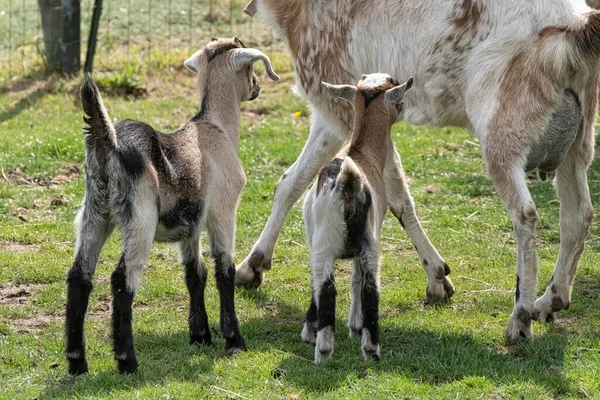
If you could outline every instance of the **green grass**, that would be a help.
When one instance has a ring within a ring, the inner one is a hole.
[[[73,255],[74,236],[72,222],[84,193],[84,180],[75,167],[83,168],[82,114],[76,99],[78,79],[21,79],[0,90],[0,347],[0,397],[5,399],[71,397],[94,398],[337,398],[600,398],[600,370],[600,229],[594,224],[581,262],[570,309],[561,313],[557,325],[535,324],[533,341],[507,344],[502,333],[512,309],[515,280],[515,245],[509,219],[486,174],[477,144],[464,130],[416,127],[400,123],[393,128],[393,138],[403,160],[422,223],[437,248],[450,265],[457,291],[451,303],[437,308],[424,306],[426,279],[410,241],[394,218],[387,219],[382,232],[381,324],[382,362],[363,362],[358,341],[350,341],[345,323],[350,301],[349,284],[350,263],[340,262],[337,269],[338,307],[336,349],[332,360],[325,365],[312,365],[313,347],[300,341],[301,323],[310,298],[310,281],[300,204],[292,209],[279,240],[272,270],[259,290],[236,290],[236,307],[249,352],[226,357],[223,339],[216,332],[213,346],[190,350],[187,344],[187,293],[174,246],[157,243],[152,252],[134,305],[134,338],[141,370],[133,376],[120,376],[112,356],[110,337],[110,275],[119,258],[120,242],[116,233],[105,246],[95,276],[86,329],[90,373],[80,378],[67,377],[63,332],[65,292],[64,279]],[[244,104],[239,151],[248,179],[239,208],[236,244],[238,263],[249,251],[269,216],[276,181],[298,155],[308,135],[308,106],[291,94],[292,75],[287,57],[274,53],[277,70],[283,72],[282,84],[263,83],[263,93],[256,101]],[[148,94],[142,98],[104,96],[111,117],[141,119],[168,133],[197,111],[198,99],[195,78],[181,69],[167,69],[158,76],[135,70]],[[530,187],[542,219],[538,232],[540,261],[540,295],[550,279],[558,250],[558,206],[551,183],[532,181]],[[211,275],[206,295],[211,328],[218,332],[218,298]],[[594,203],[600,204],[600,164],[596,161],[588,174]]]

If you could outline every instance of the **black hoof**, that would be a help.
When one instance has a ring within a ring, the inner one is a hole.
[[[210,333],[207,329],[206,334],[202,335],[190,335],[190,342],[189,342],[191,346],[200,345],[208,346],[212,344],[212,338]]]
[[[545,319],[545,322],[550,324],[554,322],[556,317],[555,313],[553,312],[547,315]]]
[[[378,362],[380,361],[380,356],[378,355],[373,355],[372,358],[373,361]]]
[[[129,358],[131,359],[122,360],[118,360],[118,364],[119,372],[122,374],[131,374],[137,372],[138,368],[138,363],[136,359],[137,358]]]
[[[245,344],[243,337],[239,335],[238,335],[231,338],[226,338],[226,344],[225,351],[230,354],[231,354],[247,350]]]
[[[81,358],[77,359],[68,359],[69,363],[69,374],[75,376],[84,374],[88,372],[88,366],[87,362],[85,358]]]

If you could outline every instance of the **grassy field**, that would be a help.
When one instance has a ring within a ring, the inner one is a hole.
[[[561,313],[556,325],[535,324],[533,341],[507,344],[502,333],[512,309],[516,253],[510,220],[486,175],[477,142],[462,129],[417,127],[399,123],[393,129],[393,139],[403,159],[421,220],[431,239],[450,266],[457,291],[451,303],[438,307],[424,306],[426,279],[413,247],[397,222],[390,216],[383,227],[381,295],[381,363],[362,361],[359,342],[349,340],[345,320],[350,302],[349,283],[350,263],[340,262],[337,269],[338,307],[336,350],[332,360],[324,365],[312,365],[313,347],[300,341],[301,324],[311,296],[301,206],[295,205],[279,238],[272,270],[259,290],[236,290],[236,307],[249,352],[226,357],[218,328],[218,297],[211,273],[206,295],[214,345],[191,350],[187,344],[187,293],[174,246],[157,244],[152,251],[134,306],[134,338],[141,370],[133,376],[119,376],[110,348],[110,275],[119,258],[120,242],[116,233],[105,246],[96,273],[86,326],[90,374],[77,378],[67,377],[63,332],[65,293],[64,279],[73,255],[74,238],[72,222],[84,192],[83,166],[82,115],[76,96],[79,79],[39,78],[14,79],[0,88],[0,390],[0,398],[262,398],[436,398],[526,398],[600,398],[600,228],[594,223],[580,266],[570,309]],[[297,157],[308,134],[308,108],[291,94],[292,74],[289,61],[284,54],[274,53],[276,71],[282,71],[283,83],[262,82],[264,91],[257,101],[244,104],[239,151],[248,180],[239,209],[236,262],[243,260],[268,218],[277,179]],[[175,129],[198,110],[199,102],[194,75],[181,69],[182,55],[175,54],[164,59],[173,66],[153,74],[129,63],[130,74],[140,80],[134,96],[120,95],[119,85],[109,78],[102,90],[111,117],[142,119],[165,133]],[[558,250],[558,205],[551,182],[532,181],[530,187],[542,220],[538,230],[541,272],[540,295],[550,278]],[[588,174],[594,203],[600,205],[600,163],[596,162]],[[100,69],[110,70],[107,60]]]

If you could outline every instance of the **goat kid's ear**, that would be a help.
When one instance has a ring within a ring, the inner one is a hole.
[[[322,84],[326,89],[330,97],[337,99],[341,99],[346,101],[354,105],[354,101],[356,94],[357,90],[355,86],[349,85],[332,85],[322,81]]]
[[[203,50],[199,50],[191,56],[184,62],[184,66],[189,70],[197,73],[199,70],[199,59],[201,54]]]
[[[404,94],[412,87],[413,83],[413,78],[411,77],[403,84],[387,90],[385,93],[385,102],[390,106],[395,106],[399,104],[403,101]]]
[[[266,72],[270,79],[276,82],[280,81],[280,77],[275,73],[273,69],[269,58],[265,54],[260,51],[256,49],[250,48],[241,48],[232,50],[230,60],[232,69],[237,72],[249,64],[258,61],[262,61],[265,67]]]

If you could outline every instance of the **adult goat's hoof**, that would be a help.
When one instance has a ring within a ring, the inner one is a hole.
[[[262,259],[258,262],[258,258],[263,257],[261,252],[257,251],[240,263],[236,269],[235,282],[235,286],[242,286],[250,288],[258,288],[262,283],[264,276],[263,268],[261,267]],[[269,262],[269,269],[270,267],[270,260]]]
[[[454,286],[451,280],[445,275],[442,279],[437,279],[428,285],[426,293],[427,304],[433,305],[449,301],[455,292]]]
[[[531,311],[527,310],[523,307],[519,307],[514,310],[509,320],[505,333],[509,340],[514,341],[524,339],[531,339],[532,336],[531,331],[531,321],[539,319],[539,312],[536,310]]]
[[[536,300],[535,305],[536,309],[539,310],[539,320],[549,323],[553,323],[556,318],[556,312],[563,310],[567,310],[569,308],[570,304],[568,289],[561,290],[553,285],[551,289],[546,291],[546,292],[543,296]]]

